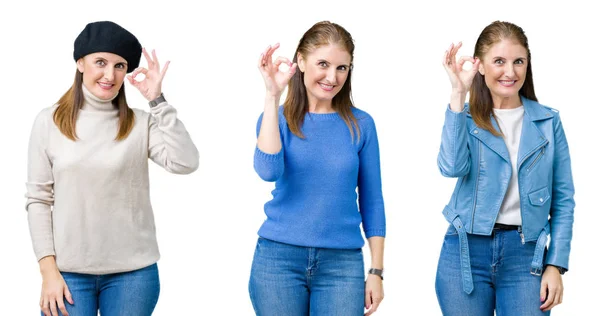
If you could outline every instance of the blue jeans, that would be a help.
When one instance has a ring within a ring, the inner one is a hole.
[[[99,310],[102,316],[146,316],[151,315],[158,301],[160,287],[158,269],[156,263],[144,268],[127,272],[104,275],[97,275],[63,272],[61,273],[72,295],[74,306],[64,300],[66,309],[70,316],[97,316]],[[63,315],[59,310],[59,316]]]
[[[261,316],[296,316],[307,315],[318,316],[322,315],[331,316],[356,316],[364,314],[365,289],[365,282],[363,257],[361,249],[330,249],[295,246],[259,238],[257,244],[252,265],[249,286],[249,293],[256,315]]]
[[[525,316],[550,315],[550,312],[542,312],[540,299],[541,277],[530,273],[531,265],[536,243],[530,242],[522,243],[519,230],[504,230],[494,229],[491,236],[468,235],[468,240],[474,289],[471,294],[467,294],[463,291],[460,258],[459,238],[456,230],[451,224],[444,239],[437,270],[436,285],[436,293],[441,310],[445,316],[493,316],[496,309],[496,316],[510,316],[514,315]]]

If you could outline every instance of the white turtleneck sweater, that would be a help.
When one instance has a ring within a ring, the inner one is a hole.
[[[59,271],[93,274],[108,274],[135,270],[155,263],[160,257],[155,234],[155,224],[149,194],[148,158],[172,173],[187,174],[196,170],[199,162],[198,152],[182,122],[178,120],[175,108],[164,102],[151,109],[151,114],[134,108],[135,125],[126,139],[115,141],[118,128],[118,111],[112,104],[111,100],[102,100],[96,97],[83,86],[85,103],[79,114],[76,125],[77,141],[72,141],[63,135],[52,120],[56,106],[44,109],[38,115],[32,129],[29,146],[28,161],[27,199],[26,206],[34,251],[38,260],[46,256],[55,255]]]

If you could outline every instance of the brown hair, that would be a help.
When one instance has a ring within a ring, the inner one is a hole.
[[[504,39],[511,39],[516,41],[527,50],[527,61],[526,77],[524,83],[519,92],[519,95],[531,100],[537,101],[534,89],[531,61],[531,55],[527,38],[522,28],[510,22],[496,21],[485,27],[481,33],[475,45],[474,57],[481,58],[489,51],[490,47]],[[476,125],[488,131],[497,136],[502,134],[495,130],[491,121],[491,117],[495,117],[493,111],[493,102],[490,91],[485,82],[484,76],[477,72],[471,85],[469,102],[470,112]]]
[[[349,32],[339,25],[328,21],[323,21],[315,24],[307,31],[304,34],[300,40],[293,59],[294,64],[298,62],[298,53],[304,57],[315,49],[321,46],[329,44],[337,44],[347,50],[351,57],[351,63],[353,59],[354,45],[353,40]],[[308,101],[306,88],[304,84],[304,73],[297,70],[288,83],[288,92],[284,105],[284,115],[287,121],[288,126],[294,135],[305,138],[300,129],[304,121],[304,117],[308,111]],[[334,97],[332,101],[332,107],[343,119],[348,127],[353,138],[354,138],[354,128],[356,129],[357,137],[360,138],[360,132],[357,121],[352,112],[354,106],[351,95],[351,84],[352,66],[350,66],[345,84],[342,88]]]
[[[77,139],[76,130],[76,124],[79,112],[84,103],[84,96],[82,87],[83,81],[83,74],[77,70],[75,76],[74,82],[70,89],[57,102],[58,106],[53,115],[53,120],[61,132],[68,138],[74,141]],[[115,140],[123,140],[128,136],[132,129],[135,121],[135,117],[132,109],[128,107],[125,95],[124,85],[122,85],[116,98],[112,102],[115,107],[119,109],[119,128]]]

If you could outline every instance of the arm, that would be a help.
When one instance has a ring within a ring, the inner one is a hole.
[[[276,180],[283,174],[284,168],[284,160],[283,151],[279,126],[279,117],[277,102],[278,104],[279,98],[267,96],[265,99],[265,109],[263,113],[259,118],[257,125],[257,136],[258,138],[254,156],[254,168],[257,173],[263,180],[271,182]]]
[[[177,110],[165,101],[150,109],[152,115],[149,120],[149,139],[148,154],[150,159],[170,172],[178,174],[188,174],[197,170],[199,163],[199,153],[184,125],[177,117]]]
[[[438,166],[442,174],[447,177],[461,177],[469,173],[470,156],[467,144],[468,136],[466,128],[466,114],[464,108],[467,93],[471,87],[473,79],[477,72],[480,64],[479,59],[463,55],[460,59],[456,60],[456,54],[462,45],[460,42],[455,46],[453,43],[445,53],[443,59],[443,65],[450,79],[452,90],[449,107],[446,111],[445,121],[442,136],[442,140],[438,157]],[[472,70],[463,70],[463,66],[466,61],[473,63]]]
[[[386,223],[382,191],[380,165],[380,159],[378,141],[375,124],[372,119],[363,130],[361,137],[364,137],[364,143],[359,153],[359,174],[358,181],[359,203],[364,232],[369,244],[371,256],[371,268],[379,269],[383,269],[384,243],[386,231]],[[366,315],[370,315],[376,311],[384,296],[382,280],[379,276],[368,274],[365,288],[365,307],[369,310]]]
[[[437,161],[439,169],[442,175],[446,177],[462,177],[469,173],[470,166],[470,154],[468,146],[468,134],[466,128],[466,112],[463,108],[459,113],[452,110],[452,105],[446,109],[445,118],[442,134],[442,138]],[[453,96],[452,99],[458,98]]]
[[[52,222],[52,208],[54,201],[53,187],[54,181],[51,162],[46,150],[48,142],[48,124],[50,119],[47,112],[43,111],[36,119],[30,137],[28,152],[28,167],[26,203],[30,233],[35,254],[38,261],[43,282],[40,303],[40,307],[45,315],[58,315],[57,308],[65,315],[69,316],[64,305],[63,296],[69,303],[73,304],[72,296],[58,269],[55,259]]]
[[[574,196],[574,188],[571,170],[571,163],[568,145],[560,118],[558,117],[554,133],[555,148],[553,168],[552,201],[550,212],[550,241],[545,264],[549,264],[568,269],[568,265],[574,218],[574,209],[575,205]]]
[[[264,111],[258,121],[257,128],[257,136],[258,138],[254,156],[254,169],[263,180],[272,182],[277,180],[283,173],[284,168],[281,136],[279,126],[279,101],[283,91],[291,78],[295,73],[297,67],[297,63],[291,63],[288,58],[278,57],[273,63],[272,56],[279,44],[273,46],[268,46],[266,50],[260,55],[258,63],[258,68],[263,78],[266,89],[266,93],[264,107]],[[279,71],[279,67],[283,62],[291,68],[286,72]]]

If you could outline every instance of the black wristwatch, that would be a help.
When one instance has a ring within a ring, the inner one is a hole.
[[[564,275],[564,273],[568,270],[564,268],[559,266],[549,264],[546,266],[552,266],[556,267],[559,271],[560,274],[563,275]]]
[[[150,107],[152,108],[163,102],[166,102],[166,100],[162,92],[157,98],[149,102]]]
[[[376,269],[372,268],[370,269],[369,269],[368,273],[371,274],[376,275],[380,277],[381,277],[382,281],[384,279],[383,276],[383,270],[381,269]]]

